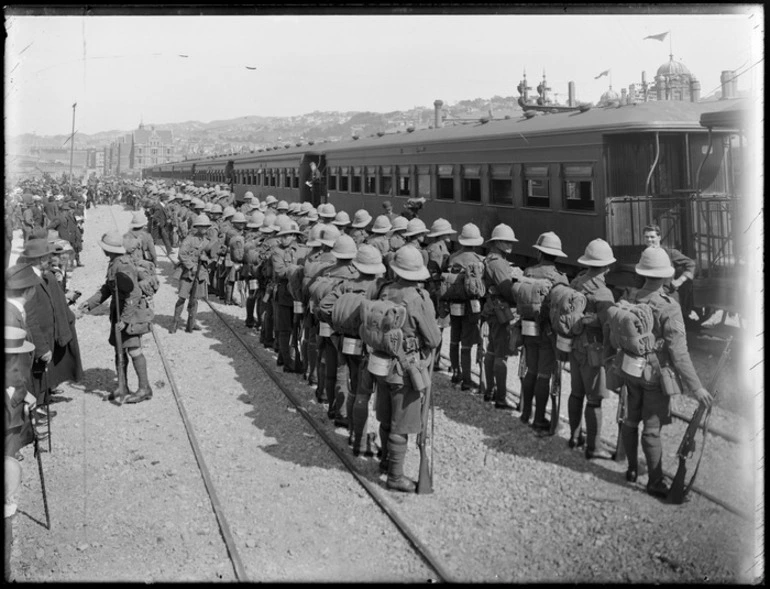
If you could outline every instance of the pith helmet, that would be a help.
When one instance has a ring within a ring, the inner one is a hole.
[[[404,234],[405,237],[409,237],[421,234],[427,234],[428,230],[425,224],[420,218],[415,218],[408,221],[405,233]]]
[[[320,224],[321,230],[318,239],[322,245],[329,247],[333,247],[334,243],[341,233],[338,227],[332,224]]]
[[[205,203],[200,199],[199,198],[195,198],[192,200],[192,204],[193,208],[199,209],[203,209],[205,207]]]
[[[207,202],[204,207],[203,212],[206,213],[211,213],[212,211],[212,204],[211,202]]]
[[[433,223],[431,227],[430,232],[426,235],[429,237],[435,237],[457,233],[452,228],[450,222],[442,218],[437,218]]]
[[[244,199],[251,200],[253,197],[254,199],[254,195],[251,191],[247,191],[244,195]]]
[[[421,253],[418,249],[411,245],[405,245],[396,252],[391,262],[391,268],[395,274],[408,280],[417,281],[427,280],[431,275],[426,267]]]
[[[215,214],[221,214],[223,213],[223,209],[221,205],[217,203],[217,204],[212,205],[211,211],[210,211],[212,215]]]
[[[348,213],[344,211],[339,211],[336,215],[332,223],[338,226],[344,227],[350,224],[350,219]]]
[[[317,210],[319,217],[326,219],[334,219],[336,215],[336,211],[334,205],[330,203],[325,203],[319,205]]]
[[[250,216],[246,226],[247,228],[251,228],[253,229],[261,227],[265,217],[265,215],[259,211],[255,211]]]
[[[279,231],[276,236],[298,235],[302,233],[299,229],[298,225],[295,221],[288,219],[287,220],[281,219],[279,223],[275,223],[279,226]]]
[[[484,241],[481,235],[479,227],[472,223],[468,223],[463,226],[460,234],[458,237],[458,242],[464,246],[480,246]]]
[[[313,207],[311,202],[307,201],[301,203],[298,214],[303,215],[308,213]]]
[[[223,219],[227,219],[235,214],[236,211],[235,211],[234,207],[230,206],[226,206],[223,211]]]
[[[533,247],[545,253],[559,257],[568,257],[561,250],[561,239],[553,232],[546,232],[539,236],[536,243]]]
[[[274,204],[278,202],[278,200],[272,195],[268,195],[265,200],[265,202],[268,206]]]
[[[281,211],[287,211],[289,210],[289,206],[287,202],[288,201],[282,200],[278,202],[276,206],[276,210]]]
[[[316,224],[309,229],[308,234],[308,239],[305,245],[309,247],[320,247],[323,245],[319,239],[322,230],[324,226],[319,224]]]
[[[588,266],[601,267],[609,265],[616,261],[611,246],[601,238],[598,238],[593,240],[587,245],[583,256],[577,259],[578,263]]]
[[[648,247],[643,251],[639,262],[635,267],[636,273],[642,276],[657,278],[670,278],[675,272],[668,255],[664,249],[659,247]]]
[[[341,234],[335,241],[332,250],[332,254],[338,259],[352,259],[356,256],[357,247],[353,238],[346,234]]]
[[[379,249],[369,244],[362,244],[359,248],[352,263],[354,267],[362,273],[376,275],[385,273],[386,269],[382,261],[382,256]]]
[[[298,214],[300,209],[300,203],[298,202],[293,202],[288,205],[288,210],[290,214]]]
[[[311,207],[309,211],[307,213],[307,218],[311,221],[315,221],[319,220],[319,216],[317,211],[315,208]]]
[[[268,215],[265,215],[260,232],[267,233],[272,233],[278,229],[274,226],[276,216],[272,214]]]
[[[352,221],[351,226],[355,228],[362,228],[367,226],[372,220],[371,215],[364,209],[360,209],[355,212],[354,217]]]
[[[130,226],[132,228],[139,228],[145,226],[147,223],[147,219],[145,215],[140,211],[136,211],[138,212],[134,212]]]
[[[402,216],[398,216],[393,219],[392,224],[392,232],[396,232],[405,231],[408,225],[408,220]]]
[[[231,222],[234,223],[244,223],[244,225],[247,221],[245,214],[239,211],[232,216]]]
[[[513,243],[518,241],[515,236],[514,232],[512,228],[506,224],[499,224],[493,229],[491,237],[487,241],[488,243],[492,241],[505,241]]]
[[[105,233],[99,241],[99,244],[102,249],[110,253],[125,254],[126,252],[123,242],[123,236],[117,231],[110,231],[112,232]]]
[[[370,232],[377,234],[384,234],[388,232],[392,229],[392,225],[387,215],[379,215],[375,220]]]
[[[207,215],[203,214],[199,214],[201,215],[196,216],[194,220],[193,227],[207,227],[211,225],[211,222]]]

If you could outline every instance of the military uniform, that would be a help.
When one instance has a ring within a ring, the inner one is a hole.
[[[194,287],[195,293],[188,307],[188,313],[192,318],[191,323],[197,328],[195,320],[199,300],[207,300],[208,296],[207,281],[208,274],[207,265],[218,250],[218,243],[192,233],[183,240],[180,246],[178,256],[182,272],[179,283],[178,295],[179,299],[175,307],[174,322],[174,331],[181,316],[184,301],[190,298]]]
[[[155,248],[155,244],[150,234],[142,228],[135,228],[130,230],[130,235],[139,242],[139,246],[135,251],[135,259],[138,261],[150,261],[157,267],[157,254]]]
[[[368,236],[365,242],[377,248],[380,252],[384,260],[386,256],[391,250],[389,238],[384,234],[373,233]]]
[[[290,265],[295,264],[299,261],[300,247],[296,242],[292,242],[288,246],[275,248],[271,256],[272,275],[276,286],[273,299],[274,305],[273,311],[275,319],[275,330],[278,340],[278,364],[283,365],[286,372],[298,372],[296,366],[292,365],[290,350],[291,333],[293,325],[293,299],[288,290],[288,269]]]

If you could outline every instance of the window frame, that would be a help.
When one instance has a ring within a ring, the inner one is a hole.
[[[523,206],[527,208],[540,209],[552,209],[552,197],[553,193],[551,179],[551,173],[550,164],[523,163],[521,169],[521,175],[523,194]],[[528,182],[531,180],[545,180],[548,195],[546,197],[536,196],[530,196]],[[530,199],[546,200],[548,204],[531,203]],[[528,172],[528,170],[535,170],[543,167],[546,171],[543,173]]]
[[[573,212],[596,213],[596,202],[594,186],[594,170],[595,162],[571,162],[560,164],[560,175],[562,190],[562,210]],[[567,182],[572,182],[579,183],[588,182],[590,186],[590,199],[585,201],[581,198],[575,199],[568,198]],[[583,206],[574,207],[569,205],[570,202],[588,202],[592,203],[590,208]],[[583,171],[567,170],[571,165],[576,169],[582,167]]]

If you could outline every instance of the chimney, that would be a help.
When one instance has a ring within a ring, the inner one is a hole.
[[[438,129],[442,127],[442,123],[441,108],[443,105],[443,101],[439,99],[434,101],[434,128]]]
[[[692,77],[690,83],[690,96],[691,102],[698,102],[700,99],[700,95],[701,87],[700,83],[696,78]]]
[[[734,71],[726,70],[721,72],[720,78],[722,87],[722,94],[721,98],[722,100],[734,98]]]
[[[626,88],[621,88],[621,93],[620,104],[625,106],[628,102],[628,97]]]
[[[568,107],[572,107],[576,106],[575,93],[575,84],[573,80],[568,83]]]

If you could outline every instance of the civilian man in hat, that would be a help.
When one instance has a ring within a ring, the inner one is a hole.
[[[427,387],[432,387],[429,371],[440,340],[440,332],[435,322],[435,310],[428,293],[418,285],[428,279],[429,275],[421,253],[414,247],[407,245],[396,252],[391,267],[397,278],[394,282],[386,283],[375,297],[381,300],[387,300],[406,306],[406,320],[402,329],[404,337],[404,350],[408,355],[416,357],[416,362]],[[422,393],[415,388],[406,370],[402,370],[386,377],[377,376],[377,417],[380,422],[380,435],[383,452],[379,469],[387,474],[387,488],[404,492],[414,492],[417,485],[403,474],[409,434],[418,434],[422,431],[421,410]]]
[[[384,211],[384,215],[388,218],[389,222],[392,224],[394,220],[398,215],[393,212],[393,207],[391,201],[387,200],[382,203],[382,207]]]
[[[550,380],[555,370],[560,369],[556,361],[554,336],[548,320],[547,297],[540,314],[539,335],[523,335],[527,371],[522,383],[522,407],[521,421],[527,424],[530,417],[533,398],[535,405],[533,428],[538,435],[548,433],[550,428],[550,422],[544,417],[550,393]],[[565,274],[556,268],[555,259],[567,257],[561,249],[561,239],[553,232],[547,232],[540,235],[533,246],[538,252],[538,262],[524,270],[524,277],[549,280],[552,286],[558,283],[568,285],[568,281]],[[559,416],[552,416],[554,420]]]
[[[635,266],[636,273],[644,278],[644,285],[639,289],[634,289],[620,299],[634,303],[645,303],[651,307],[654,320],[652,331],[655,338],[655,350],[663,349],[686,389],[700,402],[710,406],[714,398],[702,385],[693,366],[688,350],[683,317],[680,306],[673,297],[665,292],[665,284],[675,273],[666,251],[659,247],[649,247],[642,253],[639,263]],[[667,497],[669,489],[663,478],[661,432],[662,426],[671,422],[670,411],[670,396],[662,390],[659,369],[651,369],[660,363],[657,359],[658,351],[652,351],[645,358],[647,365],[641,376],[631,376],[622,372],[628,392],[627,415],[621,429],[621,434],[626,452],[628,465],[626,477],[629,482],[635,482],[638,475],[638,424],[643,422],[642,448],[647,464],[648,472],[647,491],[650,495],[661,498]]]
[[[4,397],[4,436],[5,440],[4,453],[5,457],[16,457],[19,453],[20,449],[33,442],[32,417],[36,408],[36,398],[29,392],[27,371],[29,367],[29,358],[35,346],[28,340],[26,331],[22,328],[5,325],[5,387],[6,393]],[[6,557],[11,548],[7,544],[6,549]],[[6,520],[6,526],[10,527],[10,522]]]
[[[43,206],[43,210],[46,221],[49,224],[55,220],[59,215],[59,206],[54,195],[51,194]]]
[[[82,234],[73,213],[71,203],[65,200],[61,206],[59,214],[48,226],[49,231],[53,229],[59,232],[60,237],[70,243],[75,255],[75,260],[78,267],[84,267],[80,260],[80,253],[82,250]]]
[[[484,358],[485,379],[487,384],[484,401],[495,401],[495,408],[503,410],[514,409],[506,400],[507,392],[507,359],[513,353],[509,346],[511,322],[514,316],[512,309],[517,305],[511,287],[521,274],[521,270],[511,265],[507,260],[517,239],[512,228],[506,224],[499,224],[493,229],[491,237],[487,242],[488,252],[484,262],[484,281],[487,293],[487,298],[481,313],[489,329],[487,349]],[[469,235],[474,233],[473,229],[468,230]],[[477,243],[476,239],[468,243]]]
[[[6,328],[11,327],[23,330],[29,343],[28,353],[34,351],[34,344],[28,331],[26,319],[27,319],[26,307],[35,295],[36,286],[42,282],[41,278],[36,275],[31,266],[15,264],[7,269],[5,273],[5,322]],[[16,361],[22,364],[19,368],[24,376],[27,391],[33,391],[32,374],[32,355],[31,353]]]
[[[605,368],[599,363],[609,356],[609,342],[604,342],[604,326],[608,320],[607,310],[615,304],[614,298],[605,281],[612,265],[616,260],[609,244],[601,239],[595,239],[587,245],[583,256],[577,262],[586,268],[570,283],[570,287],[586,296],[586,307],[583,316],[572,326],[573,341],[569,355],[571,388],[568,400],[568,412],[570,428],[569,448],[580,447],[584,442],[581,430],[583,403],[585,398],[586,447],[585,454],[587,459],[612,459],[612,454],[602,446],[601,433],[603,419],[601,403],[609,394],[606,384]]]
[[[153,393],[148,376],[146,359],[143,354],[141,335],[149,331],[148,323],[152,320],[152,314],[149,310],[140,285],[140,276],[134,262],[124,247],[124,237],[116,230],[103,235],[98,244],[109,259],[105,281],[95,294],[79,307],[84,311],[91,311],[110,298],[110,329],[108,341],[115,349],[115,360],[116,374],[123,367],[123,380],[126,384],[126,390],[119,388],[109,394],[108,399],[112,400],[118,395],[128,403],[137,403],[151,399]],[[138,380],[138,389],[133,393],[128,389],[127,380],[128,360],[127,356],[131,358]],[[120,333],[123,357],[119,358],[116,331]]]
[[[172,252],[172,247],[170,233],[172,226],[166,210],[166,205],[169,195],[167,192],[162,192],[158,201],[151,207],[149,216],[152,220],[152,235],[154,242],[162,241],[166,250],[166,254],[170,259]]]

